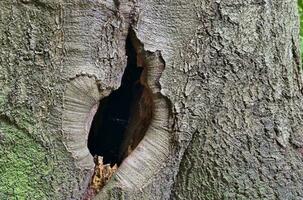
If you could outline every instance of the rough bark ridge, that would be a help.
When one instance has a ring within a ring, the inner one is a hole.
[[[302,71],[300,67],[298,47],[298,21],[296,1],[267,1],[203,1],[198,14],[200,21],[196,30],[191,29],[196,34],[188,45],[188,51],[179,53],[185,55],[184,69],[188,77],[184,83],[184,99],[179,99],[175,102],[182,102],[181,112],[189,113],[189,121],[194,120],[190,125],[196,124],[197,128],[182,160],[172,194],[172,199],[297,199],[303,198],[302,180],[302,132]]]
[[[157,53],[166,65],[160,80],[161,93],[171,105],[173,122],[167,128],[171,133],[171,148],[164,167],[139,190],[124,189],[114,178],[95,199],[285,199],[303,199],[302,153],[303,149],[302,133],[303,121],[302,81],[298,48],[298,22],[296,1],[242,0],[194,0],[190,1],[180,0],[169,1],[151,0],[130,1],[66,0],[57,1],[37,0],[0,1],[0,87],[0,199],[15,197],[37,199],[80,199],[88,180],[90,170],[79,168],[77,160],[65,147],[64,123],[66,88],[70,88],[71,80],[94,79],[100,91],[112,90],[118,87],[126,62],[124,45],[130,23],[144,47],[144,52]]]

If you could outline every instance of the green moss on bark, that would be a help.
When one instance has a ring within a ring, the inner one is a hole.
[[[52,191],[48,182],[47,178],[51,171],[47,158],[47,152],[40,144],[36,142],[24,132],[6,123],[1,123],[0,130],[0,169],[1,173],[0,180],[0,199],[47,199],[47,193]]]

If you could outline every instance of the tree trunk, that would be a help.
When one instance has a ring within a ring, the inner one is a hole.
[[[300,66],[299,39],[299,25],[296,0],[285,1],[253,0],[246,1],[234,0],[219,1],[199,0],[186,1],[182,0],[169,1],[145,0],[136,1],[112,0],[12,0],[0,2],[0,172],[0,199],[82,199],[87,189],[93,172],[94,164],[86,143],[92,119],[98,106],[98,102],[120,86],[123,73],[127,63],[126,42],[128,34],[136,50],[136,55],[144,73],[139,81],[144,81],[151,103],[152,117],[148,123],[135,114],[130,130],[145,133],[144,138],[120,166],[117,172],[94,199],[292,199],[303,199],[303,160],[303,121],[302,70]]]

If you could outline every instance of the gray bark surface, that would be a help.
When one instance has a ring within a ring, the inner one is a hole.
[[[154,136],[160,133],[169,133],[169,143],[158,142],[160,150],[147,155],[146,162],[139,152],[129,159],[142,159],[140,167],[148,166],[141,178],[133,172],[127,175],[127,163],[94,199],[284,199],[303,199],[303,159],[303,121],[302,70],[300,66],[298,17],[296,1],[242,0],[211,1],[207,0],[176,1],[144,0],[137,1],[63,0],[14,0],[0,2],[0,176],[0,199],[81,199],[91,176],[91,164],[85,161],[90,158],[82,142],[86,139],[86,128],[92,107],[97,103],[97,99],[105,96],[111,91],[119,87],[126,63],[125,42],[129,28],[133,29],[143,49],[141,53],[151,72],[151,81],[159,66],[166,65],[159,81],[161,88],[153,87],[153,93],[159,98],[155,104],[160,117],[155,119]],[[158,161],[154,158],[161,154]]]

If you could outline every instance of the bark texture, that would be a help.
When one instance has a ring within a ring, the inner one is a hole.
[[[27,199],[81,199],[90,178],[92,164],[86,161],[89,155],[84,143],[88,119],[98,99],[119,86],[126,63],[125,42],[129,28],[133,29],[140,44],[137,48],[150,72],[152,81],[158,74],[157,67],[166,65],[158,83],[152,83],[159,115],[154,120],[155,126],[148,130],[150,137],[146,137],[142,144],[151,143],[160,148],[159,153],[154,149],[141,157],[140,151],[147,153],[150,148],[137,150],[127,161],[95,199],[270,199],[303,199],[303,160],[303,120],[302,71],[300,65],[298,17],[296,1],[262,0],[194,0],[190,1],[180,0],[169,1],[151,0],[130,1],[94,0],[12,0],[0,2],[0,175],[0,199],[14,198]],[[127,174],[129,165],[136,160],[138,169]],[[161,144],[159,137],[169,133],[169,143],[164,136]],[[153,139],[158,133],[159,138]],[[155,155],[160,156],[156,161]]]

